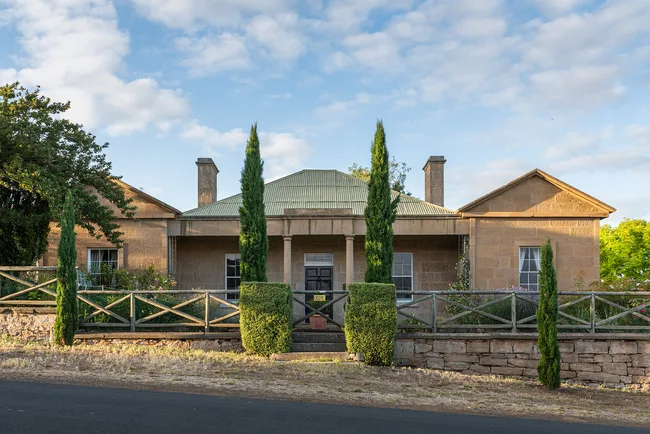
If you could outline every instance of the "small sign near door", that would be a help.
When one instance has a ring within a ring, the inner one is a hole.
[[[326,295],[324,294],[315,294],[313,297],[313,301],[317,301],[322,302],[326,301]]]

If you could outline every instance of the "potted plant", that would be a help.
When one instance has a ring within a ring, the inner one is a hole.
[[[311,329],[316,330],[323,330],[327,328],[327,318],[322,314],[316,313],[309,318]],[[321,300],[315,298],[311,300],[308,300],[307,303],[311,308],[316,309],[320,309],[328,302],[325,300]]]

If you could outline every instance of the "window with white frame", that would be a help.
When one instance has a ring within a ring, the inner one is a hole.
[[[230,290],[238,290],[240,286],[241,281],[240,266],[240,261],[241,257],[240,254],[225,254],[225,289]],[[238,294],[227,294],[227,300],[235,300],[239,299]]]
[[[392,283],[396,286],[397,298],[398,301],[409,301],[413,298],[409,292],[413,290],[413,253],[394,253],[392,275]]]
[[[519,286],[526,289],[533,290],[539,290],[539,272],[541,264],[541,248],[529,246],[530,247],[520,247],[519,252]]]
[[[106,275],[102,276],[102,272],[106,272],[118,268],[118,249],[92,248],[88,250],[88,272],[90,276],[90,285],[111,285],[111,283]]]

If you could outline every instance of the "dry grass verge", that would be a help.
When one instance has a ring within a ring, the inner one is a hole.
[[[381,368],[349,363],[335,363],[275,362],[268,359],[241,354],[134,345],[76,345],[71,348],[60,348],[38,343],[28,343],[2,338],[0,342],[0,379],[32,379],[79,384],[100,385],[193,393],[240,396],[425,410],[557,419],[573,421],[648,426],[650,422],[650,393],[568,386],[555,391],[547,391],[535,382],[487,376],[470,376],[448,372],[401,368]]]

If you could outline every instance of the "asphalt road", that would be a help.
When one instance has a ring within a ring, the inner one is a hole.
[[[497,434],[516,433],[530,434],[547,433],[557,434],[572,433],[641,433],[650,431],[638,429],[576,424],[537,420],[373,408],[200,395],[26,382],[0,381],[0,432],[7,433],[249,433],[406,433],[410,434],[423,433],[493,433]]]

